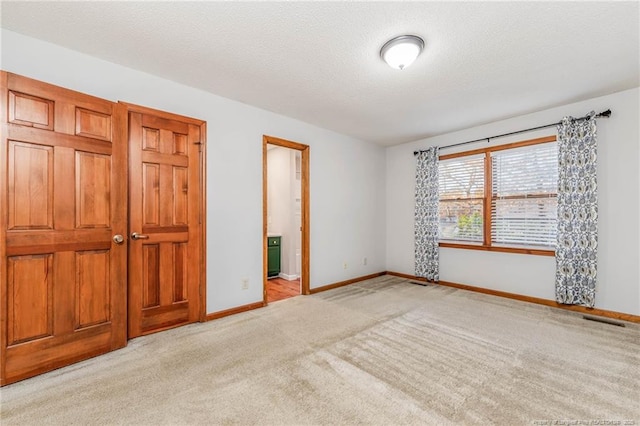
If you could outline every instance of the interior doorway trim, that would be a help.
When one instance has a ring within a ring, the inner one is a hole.
[[[268,251],[267,240],[267,218],[268,214],[267,209],[267,144],[288,148],[300,151],[301,155],[301,223],[302,228],[301,233],[301,294],[306,295],[310,295],[310,263],[309,259],[310,249],[310,241],[309,186],[309,146],[300,143],[278,138],[273,136],[263,135],[263,299],[265,306],[267,303],[267,293],[266,288],[268,268],[268,260],[267,255]]]

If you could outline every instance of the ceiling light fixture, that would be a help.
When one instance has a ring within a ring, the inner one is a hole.
[[[424,47],[424,40],[418,36],[412,35],[403,35],[394,38],[386,42],[382,47],[380,51],[380,56],[387,64],[393,68],[402,70],[412,64],[422,51]]]

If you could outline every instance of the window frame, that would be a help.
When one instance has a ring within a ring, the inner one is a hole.
[[[468,249],[475,250],[500,252],[524,254],[547,256],[555,256],[555,249],[541,249],[525,247],[493,246],[491,239],[492,222],[491,217],[491,207],[493,199],[493,193],[492,189],[493,185],[492,160],[491,153],[494,152],[547,143],[557,142],[557,135],[552,135],[543,137],[512,143],[477,149],[442,155],[439,156],[439,161],[447,160],[455,158],[481,154],[484,154],[484,186],[483,209],[483,241],[481,245],[476,242],[466,242],[450,240],[447,241],[439,240],[439,247]]]

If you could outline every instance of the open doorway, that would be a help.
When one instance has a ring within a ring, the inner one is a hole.
[[[301,294],[309,294],[309,171],[309,146],[269,136],[263,136],[263,291],[265,304]]]

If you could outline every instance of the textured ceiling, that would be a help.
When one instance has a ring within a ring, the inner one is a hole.
[[[198,2],[1,2],[2,27],[114,62],[371,142],[392,145],[639,86],[640,64],[640,2]],[[410,68],[400,71],[389,68],[379,57],[379,49],[388,39],[401,34],[417,34],[426,40],[425,51]]]

